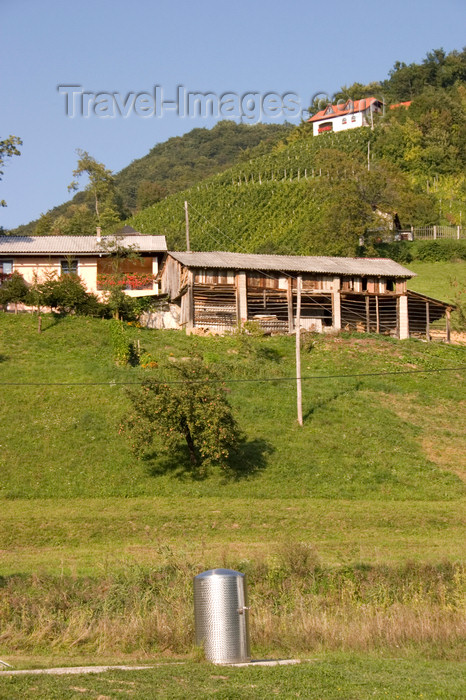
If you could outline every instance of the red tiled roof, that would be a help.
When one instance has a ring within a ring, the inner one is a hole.
[[[407,101],[405,102],[401,102],[396,104],[390,105],[390,109],[394,109],[399,107],[403,107],[407,108],[411,105],[411,101]]]
[[[353,101],[349,100],[343,105],[328,105],[325,109],[320,111],[309,119],[308,122],[320,121],[324,119],[331,119],[337,117],[364,111],[373,104],[380,101],[373,97],[372,97],[362,99]],[[327,113],[329,106],[331,106],[333,112]]]

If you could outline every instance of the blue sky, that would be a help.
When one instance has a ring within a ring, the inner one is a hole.
[[[5,199],[9,207],[0,209],[0,224],[7,229],[26,222],[69,198],[67,188],[77,161],[76,148],[84,149],[115,172],[149,151],[157,143],[200,126],[212,126],[217,119],[183,116],[165,108],[162,115],[151,114],[149,102],[138,117],[133,108],[128,116],[96,116],[91,95],[89,117],[81,117],[78,102],[73,117],[66,115],[65,95],[56,90],[58,85],[77,85],[88,93],[118,93],[123,100],[142,92],[153,93],[155,85],[161,86],[165,100],[174,100],[178,84],[190,92],[235,93],[294,93],[305,107],[317,91],[331,94],[341,86],[356,81],[365,83],[385,78],[396,60],[418,63],[432,48],[461,49],[465,43],[466,3],[454,0],[446,0],[433,6],[421,0],[394,0],[385,4],[360,0],[308,1],[258,0],[227,2],[220,0],[201,0],[197,2],[156,0],[1,0],[0,83],[0,139],[14,133],[23,139],[22,156],[9,160],[0,187],[0,199]],[[282,120],[281,114],[266,121]]]

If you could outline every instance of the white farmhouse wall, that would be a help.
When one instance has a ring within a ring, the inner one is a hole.
[[[322,120],[313,123],[313,136],[320,135],[318,130],[320,125],[327,122],[331,122],[333,126],[332,132],[336,132],[343,131],[348,129],[360,127],[366,124],[365,113],[361,112],[356,113],[330,118],[323,118]]]

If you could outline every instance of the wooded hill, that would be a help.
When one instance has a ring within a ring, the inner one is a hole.
[[[211,129],[197,128],[182,136],[174,137],[155,145],[148,154],[136,160],[115,175],[115,183],[119,199],[119,206],[123,219],[141,208],[148,206],[172,193],[185,189],[249,156],[251,152],[266,150],[288,134],[294,128],[289,124],[266,124],[246,125],[224,120]],[[8,233],[19,235],[57,233],[83,235],[90,232],[88,228],[82,231],[80,225],[84,227],[96,224],[82,215],[76,223],[76,230],[67,230],[66,223],[76,216],[76,208],[85,206],[92,218],[92,206],[87,203],[85,192],[78,192],[72,199],[50,210],[39,219],[18,227]]]
[[[169,247],[184,248],[184,220],[183,201],[187,199],[191,207],[190,236],[193,249],[223,249],[251,252],[348,255],[374,253],[374,242],[381,237],[396,214],[403,226],[443,224],[460,225],[466,206],[466,51],[447,54],[440,50],[429,53],[421,65],[396,64],[387,81],[364,86],[357,83],[341,91],[336,97],[357,99],[371,94],[382,96],[387,105],[386,114],[376,121],[374,130],[363,128],[313,137],[309,124],[303,123],[266,154],[254,157],[145,210],[132,219],[132,225],[143,231],[166,234]],[[410,107],[387,108],[403,101],[411,101]],[[366,242],[365,250],[359,248],[359,239],[364,234]]]
[[[224,249],[247,252],[348,255],[380,253],[374,247],[397,215],[403,227],[440,224],[461,225],[466,206],[466,51],[446,53],[441,49],[428,53],[422,63],[407,65],[398,61],[385,81],[364,85],[357,83],[341,89],[334,99],[377,96],[387,104],[386,114],[376,120],[375,129],[363,128],[313,137],[310,124],[304,122],[297,128],[284,125],[240,125],[223,121],[211,130],[199,129],[156,146],[146,157],[134,162],[115,177],[121,218],[139,209],[128,222],[140,231],[166,235],[169,248],[185,248],[184,200],[189,202],[192,249]],[[35,233],[86,233],[97,224],[81,193],[70,205],[63,205],[40,219]],[[33,232],[33,223],[15,230],[15,234]],[[389,106],[411,100],[410,108]],[[365,237],[365,248],[359,248],[360,236]]]

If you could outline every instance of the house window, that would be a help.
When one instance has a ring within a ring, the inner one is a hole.
[[[70,260],[66,259],[68,260],[62,260],[61,263],[61,275],[72,274],[78,274],[78,261],[76,260]]]
[[[386,283],[386,288],[387,292],[393,292],[394,290],[394,280],[392,279],[388,279]]]
[[[7,275],[12,274],[13,270],[13,260],[0,260],[0,274]]]
[[[333,129],[333,126],[332,122],[327,122],[320,124],[318,128],[318,133],[321,133],[334,130]]]
[[[347,123],[347,119],[345,116],[342,120],[342,124],[346,124]]]
[[[354,115],[352,115],[351,120],[352,122],[356,122],[356,116]]]

